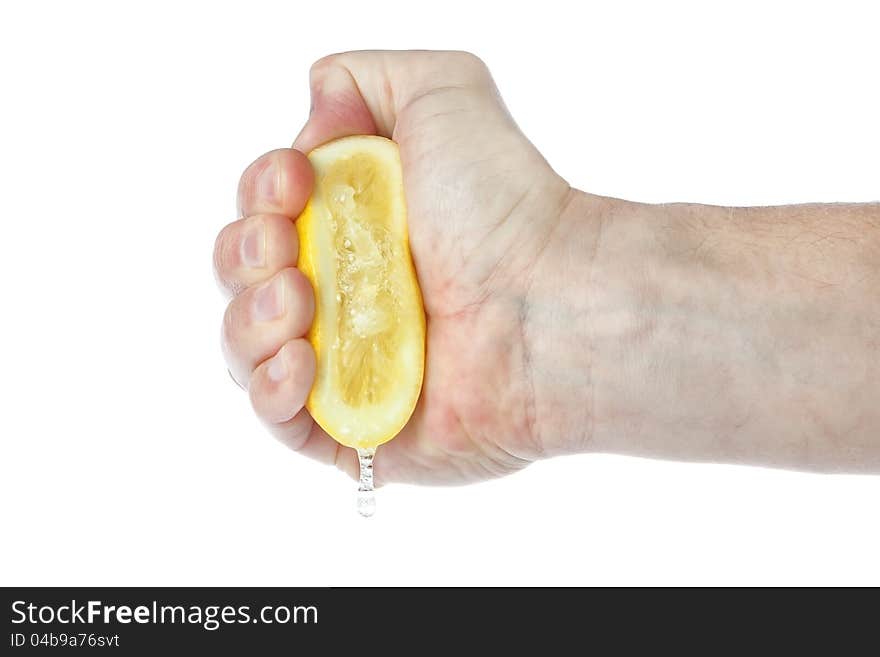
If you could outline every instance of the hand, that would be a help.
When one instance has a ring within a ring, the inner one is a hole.
[[[544,445],[538,427],[531,342],[526,331],[527,299],[536,264],[573,196],[571,188],[550,167],[517,128],[503,104],[484,64],[471,54],[455,52],[357,52],[330,56],[317,62],[311,70],[312,111],[293,148],[276,150],[259,157],[244,173],[239,184],[239,220],[225,227],[218,237],[213,260],[222,285],[233,294],[223,321],[223,347],[232,376],[248,390],[255,411],[277,437],[294,449],[357,476],[355,451],[340,446],[314,422],[303,406],[315,376],[315,355],[304,339],[314,312],[313,291],[296,267],[297,237],[293,222],[304,207],[313,185],[313,174],[304,153],[329,140],[351,134],[379,134],[393,139],[400,146],[412,253],[424,299],[427,321],[427,358],[424,388],[414,415],[399,436],[378,450],[374,466],[376,482],[463,483],[514,472],[557,446]]]

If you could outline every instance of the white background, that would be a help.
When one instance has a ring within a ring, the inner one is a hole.
[[[880,477],[824,476],[738,467],[668,463],[607,456],[581,456],[540,463],[508,479],[462,488],[386,487],[379,492],[377,516],[365,521],[355,513],[355,484],[335,470],[304,460],[265,435],[222,364],[218,338],[223,302],[211,275],[211,251],[216,230],[233,219],[235,182],[244,166],[265,150],[289,145],[308,113],[307,70],[313,60],[332,51],[365,48],[461,48],[485,58],[515,118],[558,171],[583,190],[644,201],[689,200],[733,205],[880,198],[880,18],[870,4],[736,3],[651,4],[567,2],[398,2],[329,0],[297,3],[3,3],[0,14],[0,148],[2,308],[0,427],[0,583],[7,585],[680,584],[880,584]]]

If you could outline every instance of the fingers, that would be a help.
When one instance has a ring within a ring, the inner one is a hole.
[[[229,369],[234,378],[243,385],[247,382],[255,368],[266,359],[276,354],[280,347],[291,340],[305,335],[312,321],[314,313],[314,296],[309,282],[301,272],[294,268],[285,268],[260,285],[248,288],[232,300],[227,308],[223,321],[222,342]]]
[[[273,435],[288,447],[303,455],[329,465],[335,465],[354,478],[358,476],[358,464],[355,451],[340,445],[323,430],[303,407],[314,377],[315,363],[314,353],[306,340],[293,340],[282,347],[277,356],[256,369],[250,381],[249,393],[255,413],[265,424]],[[275,358],[282,358],[283,365],[276,362]]]
[[[267,426],[273,435],[288,447],[308,457],[330,465],[335,465],[355,479],[358,475],[358,463],[355,451],[342,446],[334,440],[315,422],[308,412],[303,408],[313,381],[316,366],[314,353],[308,341],[300,339],[286,343],[273,358],[262,364],[255,370],[250,380],[249,391],[251,402],[256,414]]]
[[[385,123],[377,125],[370,108],[362,96],[357,82],[341,61],[335,60],[331,57],[320,60],[310,70],[310,83],[312,103],[309,120],[294,142],[294,147],[306,153],[321,144],[343,136],[362,134],[379,134],[390,138],[392,128]]]
[[[225,227],[216,240],[214,258],[216,274],[224,288],[238,295],[229,304],[223,322],[223,347],[230,373],[248,392],[255,412],[277,438],[296,451],[325,463],[335,465],[356,479],[359,474],[355,451],[342,447],[317,425],[304,407],[315,376],[315,355],[311,346],[303,337],[311,324],[314,313],[314,295],[307,280],[295,267],[298,255],[298,239],[293,221],[302,211],[312,190],[314,178],[310,164],[301,152],[291,149],[280,149],[263,155],[248,167],[241,178],[238,190],[239,212],[245,217]]]
[[[222,287],[235,295],[250,286],[263,282],[282,269],[296,264],[298,253],[298,241],[293,221],[302,211],[312,190],[314,177],[309,161],[301,152],[290,149],[279,149],[265,154],[248,166],[240,180],[238,190],[239,211],[244,218],[226,226],[217,237],[214,250],[214,263],[216,276]]]
[[[307,409],[303,409],[286,422],[271,422],[261,417],[271,433],[286,446],[302,455],[328,465],[334,465],[354,479],[358,479],[358,464],[357,453],[352,449],[339,444],[313,420]],[[261,381],[254,381],[251,388],[251,400],[273,395],[271,391],[261,390]],[[254,400],[254,408],[257,409],[258,402]]]
[[[256,214],[281,214],[293,219],[301,213],[307,201],[312,189],[314,178],[311,166],[303,153],[292,149],[279,149],[264,154],[247,167],[240,180],[238,190],[238,206],[241,216],[247,217]]]
[[[249,392],[254,409],[260,418],[271,424],[285,423],[293,418],[303,408],[314,378],[316,365],[315,354],[311,346],[306,340],[301,338],[287,341],[276,354],[259,365],[250,377]]]
[[[418,114],[440,114],[444,112],[471,111],[475,114],[510,120],[487,69],[481,60],[470,53],[417,51],[405,52],[364,51],[344,53],[328,56],[315,63],[310,72],[312,110],[308,121],[294,143],[295,147],[305,152],[331,139],[352,134],[377,134],[392,138],[401,114],[408,111]],[[431,100],[428,107],[415,107],[423,99]]]
[[[223,287],[236,294],[248,287],[261,283],[284,268],[296,266],[298,254],[298,236],[294,225],[290,218],[279,214],[258,214],[229,224],[220,232],[215,243],[214,262],[217,277]]]
[[[250,379],[248,391],[255,413],[278,439],[292,449],[326,464],[334,464],[355,476],[357,464],[353,454],[345,454],[342,447],[316,424],[304,407],[314,379],[316,365],[315,354],[310,344],[304,339],[293,339],[283,345],[274,356],[259,365],[254,371]]]

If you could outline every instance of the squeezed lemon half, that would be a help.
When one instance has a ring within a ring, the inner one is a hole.
[[[307,154],[316,175],[313,194],[296,223],[300,242],[298,266],[311,282],[316,294],[316,313],[308,338],[317,356],[316,377],[306,405],[316,422],[340,444],[361,449],[373,448],[392,439],[408,421],[418,400],[424,373],[425,349],[425,318],[421,295],[409,248],[406,209],[399,152],[395,142],[376,136],[351,136],[328,143]]]

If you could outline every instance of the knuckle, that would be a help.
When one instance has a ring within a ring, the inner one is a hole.
[[[230,234],[231,232],[231,226],[225,226],[218,234],[215,240],[213,255],[213,261],[215,269],[221,275],[226,273],[230,270],[231,246],[232,239]]]
[[[231,351],[234,345],[236,332],[236,323],[231,302],[224,312],[221,327],[221,335],[224,346],[227,350]]]
[[[310,79],[314,80],[320,76],[329,69],[338,65],[344,53],[334,53],[322,57],[312,63],[309,70]]]
[[[293,223],[287,216],[276,214],[264,214],[261,218],[264,223],[265,228],[271,240],[279,244],[283,244],[285,249],[289,250],[293,247],[298,247],[299,242],[297,232]]]
[[[284,270],[285,285],[291,296],[295,310],[292,314],[291,320],[295,333],[299,333],[308,329],[311,324],[315,309],[315,295],[309,281],[301,271],[293,266]]]
[[[222,336],[225,344],[229,347],[230,351],[235,352],[242,337],[247,323],[245,314],[242,309],[242,297],[240,296],[234,299],[228,304],[223,316],[222,327]]]
[[[267,394],[262,385],[258,369],[251,374],[248,389],[248,393],[251,405],[255,413],[260,417],[265,416],[266,398]]]
[[[296,452],[301,452],[308,442],[312,432],[314,424],[307,412],[300,408],[296,412],[286,423],[286,435],[285,444]]]
[[[291,286],[298,286],[305,275],[295,266],[288,266],[281,269],[280,274],[284,279],[284,284]]]
[[[447,54],[451,61],[461,70],[475,77],[485,77],[489,75],[489,71],[488,67],[482,59],[476,55],[468,51],[451,51]]]

